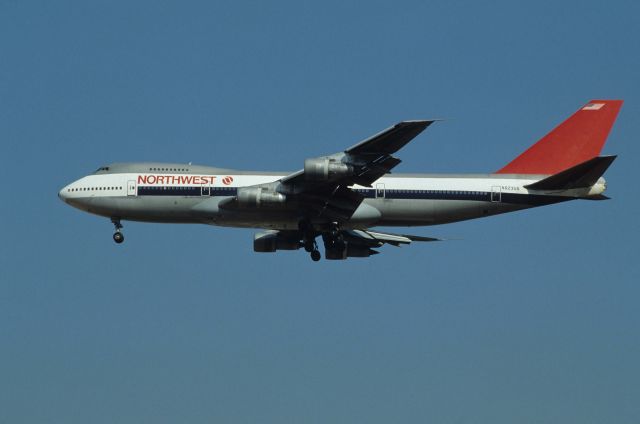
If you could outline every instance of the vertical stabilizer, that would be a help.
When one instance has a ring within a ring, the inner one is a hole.
[[[555,174],[598,156],[604,144],[622,105],[623,100],[592,100],[580,109],[532,146],[496,173],[503,174]]]

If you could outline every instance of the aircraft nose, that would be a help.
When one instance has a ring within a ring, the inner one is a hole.
[[[65,187],[58,192],[58,196],[62,201],[66,202],[68,197],[68,189],[69,188]]]

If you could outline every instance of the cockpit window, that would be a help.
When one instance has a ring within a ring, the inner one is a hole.
[[[99,168],[94,172],[97,173],[104,171],[109,171],[109,167],[108,166],[104,166]]]

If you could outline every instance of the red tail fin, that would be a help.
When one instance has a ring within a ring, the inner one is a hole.
[[[621,107],[623,100],[592,100],[503,168],[496,172],[502,174],[555,174],[599,155]]]

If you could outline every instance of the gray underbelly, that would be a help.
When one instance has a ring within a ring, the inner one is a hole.
[[[423,200],[407,199],[373,199],[371,204],[381,211],[382,217],[379,225],[394,226],[412,226],[435,225],[483,217],[521,209],[527,207],[522,205],[510,205],[502,203],[464,200],[450,200],[428,199]]]

